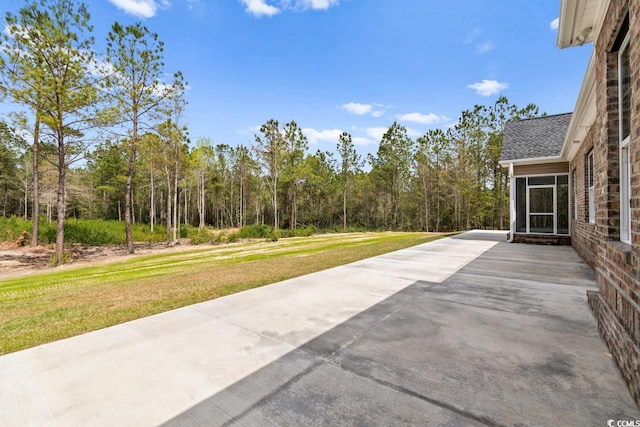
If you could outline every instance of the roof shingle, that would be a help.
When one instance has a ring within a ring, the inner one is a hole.
[[[555,157],[560,155],[572,115],[572,113],[565,113],[556,115],[546,116],[510,122],[505,125],[501,157],[501,161],[549,157]]]

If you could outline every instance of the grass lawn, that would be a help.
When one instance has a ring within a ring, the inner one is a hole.
[[[276,242],[257,241],[211,247],[196,247],[191,250],[125,258],[121,261],[101,265],[65,268],[45,273],[0,281],[0,355],[173,309],[314,272],[444,237],[430,233],[386,233],[358,233],[283,239]]]

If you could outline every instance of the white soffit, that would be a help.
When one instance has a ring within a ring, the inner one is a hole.
[[[563,48],[582,45],[589,42],[593,42],[600,30],[604,16],[609,0],[562,0],[561,5],[557,44],[559,48]]]
[[[592,52],[587,69],[567,132],[561,153],[561,157],[569,161],[573,159],[581,144],[586,137],[588,131],[595,121],[597,113],[595,86],[595,53]]]
[[[504,160],[498,162],[500,166],[504,168],[512,166],[519,166],[534,165],[556,163],[563,163],[568,161],[561,156],[552,156],[550,157],[544,157],[523,159],[509,160]]]

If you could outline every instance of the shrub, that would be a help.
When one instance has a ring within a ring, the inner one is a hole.
[[[164,225],[156,225],[153,232],[151,232],[151,228],[149,224],[133,224],[133,241],[140,241],[152,243],[164,242],[168,239]],[[118,223],[122,229],[124,233],[124,223]]]
[[[318,229],[312,225],[307,226],[302,228],[298,228],[293,231],[293,236],[298,237],[308,237],[318,232]]]
[[[275,242],[279,240],[279,238],[283,237],[282,234],[281,230],[277,229],[272,229],[272,231],[267,235],[267,239],[272,240],[270,241]]]
[[[246,238],[277,240],[281,238],[296,237],[305,237],[320,233],[328,233],[345,232],[341,226],[333,226],[323,229],[310,225],[293,230],[283,229],[274,230],[272,226],[266,225],[248,225],[241,228],[238,232],[220,231],[206,227],[201,229],[189,224],[180,226],[180,238],[190,238],[192,245],[208,243],[215,244],[231,242]],[[74,244],[96,245],[125,244],[125,230],[123,222],[112,220],[91,220],[70,218],[65,221],[65,243]],[[24,240],[25,232],[29,233],[33,227],[32,221],[14,217],[5,218],[0,216],[0,241],[13,241]],[[133,224],[133,239],[137,242],[147,242],[152,243],[167,241],[166,228],[161,225],[156,227],[152,233],[149,224]],[[54,244],[56,239],[56,222],[48,223],[44,217],[40,221],[39,241],[43,244]],[[348,227],[347,232],[366,231],[363,227]]]
[[[119,244],[125,244],[125,232],[124,223],[118,221],[76,219],[70,218],[65,221],[65,243],[72,244],[98,245]],[[26,221],[15,217],[5,218],[0,217],[0,241],[16,241],[25,231],[29,233],[33,227],[32,221]],[[152,234],[148,224],[133,224],[133,241],[152,242],[161,242],[167,239],[164,227],[157,227]],[[40,244],[51,244],[56,242],[57,224],[53,222],[49,223],[43,217],[40,222],[39,239]]]
[[[238,233],[238,238],[266,238],[272,233],[273,227],[265,225],[249,225],[241,228]]]
[[[13,216],[8,218],[0,217],[0,241],[16,241],[20,237],[23,232],[29,232],[33,227],[32,221],[26,221],[23,219]]]
[[[88,220],[67,219],[65,222],[65,243],[72,243],[92,245],[125,244],[124,223],[119,223],[114,221]]]
[[[229,233],[223,230],[221,231],[211,228],[206,227],[201,229],[192,226],[188,226],[182,230],[186,230],[186,233],[181,233],[181,237],[185,237],[190,239],[191,244],[197,245],[202,244],[218,244],[236,242],[239,237],[239,233]]]
[[[196,227],[190,224],[183,224],[185,225],[181,225],[180,230],[179,237],[182,238],[187,238],[192,239],[198,234],[200,230]]]

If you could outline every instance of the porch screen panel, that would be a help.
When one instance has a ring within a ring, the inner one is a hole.
[[[553,215],[530,215],[530,233],[554,233]]]
[[[554,233],[554,189],[552,185],[551,187],[529,187],[529,233]]]
[[[569,191],[568,176],[557,176],[557,183],[556,203],[557,209],[557,234],[569,234]]]
[[[526,194],[527,194],[526,187],[526,178],[517,178],[516,181],[516,232],[526,232],[527,230],[526,217],[527,213]]]

